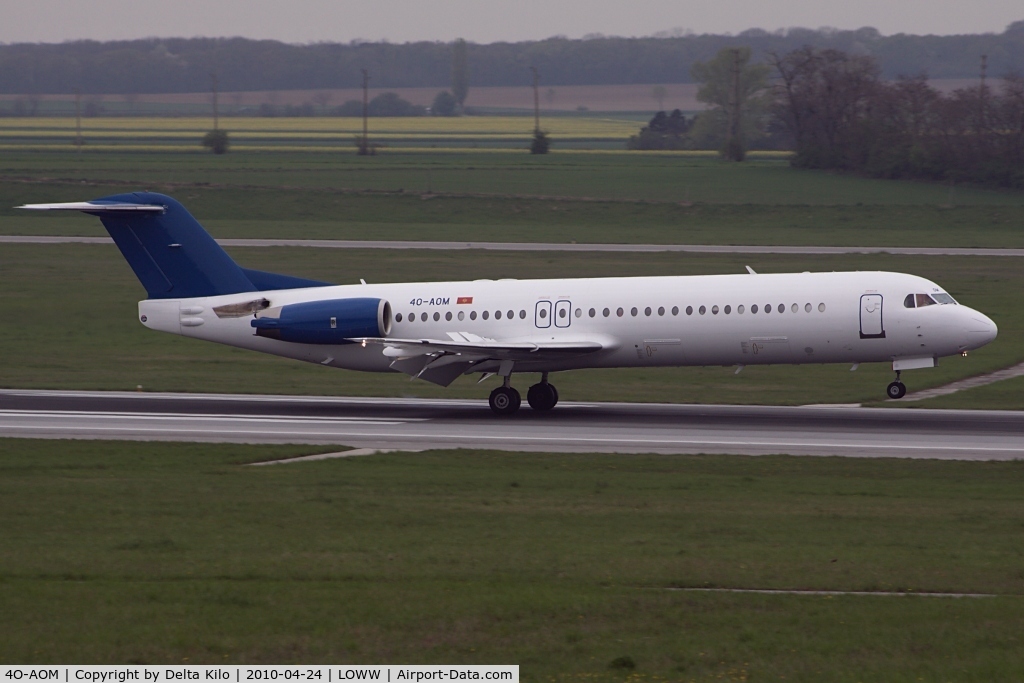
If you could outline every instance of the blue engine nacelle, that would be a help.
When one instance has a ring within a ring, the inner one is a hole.
[[[374,298],[350,298],[291,304],[259,311],[251,322],[257,336],[289,342],[309,344],[346,344],[351,337],[386,337],[391,331],[392,313],[390,305],[386,300]]]

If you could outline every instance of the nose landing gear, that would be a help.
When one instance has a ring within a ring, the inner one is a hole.
[[[887,396],[891,399],[899,399],[904,397],[907,392],[906,386],[900,381],[900,371],[896,371],[896,380],[892,382],[888,385],[886,390]]]

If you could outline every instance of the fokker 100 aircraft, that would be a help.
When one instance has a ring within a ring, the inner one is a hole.
[[[139,303],[139,321],[149,328],[337,368],[375,372],[399,372],[446,387],[464,373],[499,374],[504,383],[490,393],[490,408],[500,416],[517,412],[521,395],[511,384],[513,373],[540,373],[540,381],[528,388],[528,404],[537,411],[551,410],[559,399],[548,373],[583,368],[891,362],[896,378],[887,388],[889,398],[902,398],[907,391],[900,379],[901,371],[936,366],[940,357],[963,354],[993,341],[998,327],[986,315],[958,303],[936,283],[912,275],[887,272],[838,272],[740,275],[518,280],[337,285],[243,268],[234,262],[179,202],[165,195],[141,192],[111,196],[87,202],[27,205],[23,209],[80,211],[98,216],[149,295]]]

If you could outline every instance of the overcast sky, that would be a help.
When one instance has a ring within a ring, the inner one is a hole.
[[[848,30],[870,25],[885,33],[941,34],[1002,32],[1007,24],[1024,18],[1024,4],[1019,0],[785,0],[706,0],[699,2],[676,0],[1,0],[0,42],[56,42],[75,39],[126,39],[146,37],[240,36],[298,42],[369,40],[409,41],[422,40],[450,41],[460,36],[473,42],[517,41],[563,35],[576,38],[595,33],[626,36],[642,36],[678,29],[704,33],[737,33],[749,28],[834,27]]]

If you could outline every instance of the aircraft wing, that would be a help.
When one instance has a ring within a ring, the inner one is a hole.
[[[448,340],[434,339],[355,338],[350,340],[361,344],[382,346],[384,355],[392,358],[391,367],[413,377],[427,380],[446,387],[456,378],[484,361],[529,361],[548,360],[596,352],[609,347],[606,343],[590,340],[556,341],[546,340],[526,340],[505,341],[490,339],[463,332],[451,332]]]

